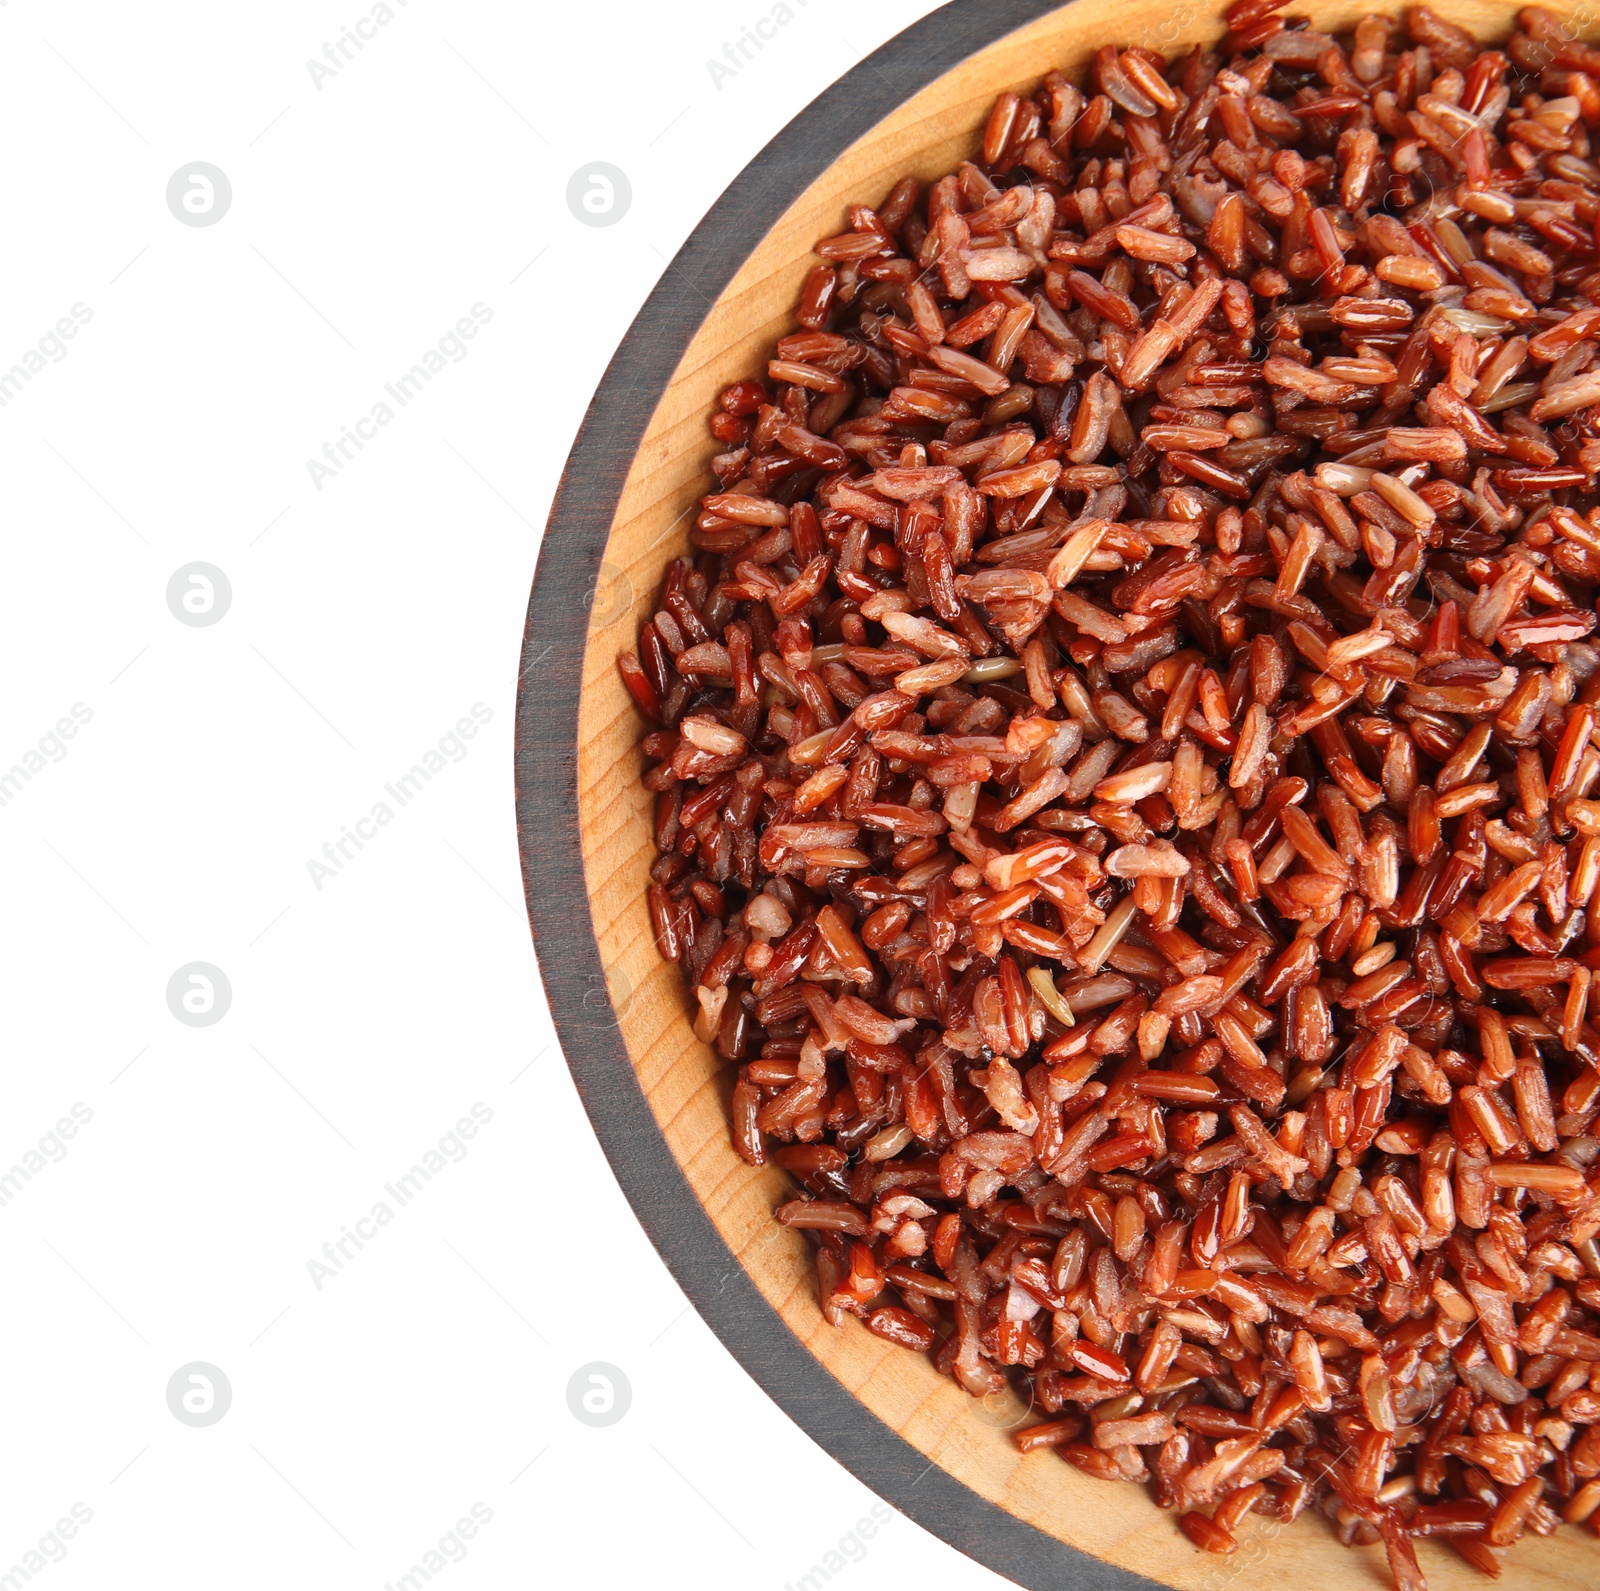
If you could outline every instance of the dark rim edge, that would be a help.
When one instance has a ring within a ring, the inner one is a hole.
[[[516,812],[526,900],[542,978],[561,1045],[588,1116],[634,1213],[689,1300],[744,1369],[795,1423],[861,1482],[948,1545],[1032,1591],[1069,1584],[1077,1591],[1159,1591],[1155,1583],[1062,1543],[993,1504],[937,1466],[857,1400],[810,1352],[760,1293],[716,1229],[667,1146],[622,1042],[588,912],[572,908],[587,897],[578,821],[576,735],[590,599],[623,485],[653,410],[706,312],[771,226],[821,171],[898,105],[984,47],[1061,6],[1062,0],[953,0],[864,58],[802,111],[745,167],[692,232],[650,295],[614,355],[595,393],[566,462],[541,545],[521,651],[515,738]]]

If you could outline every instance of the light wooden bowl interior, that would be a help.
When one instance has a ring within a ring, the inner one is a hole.
[[[1389,1583],[1381,1548],[1342,1550],[1324,1519],[1307,1517],[1286,1530],[1252,1520],[1236,1557],[1222,1560],[1197,1552],[1139,1486],[1096,1482],[1046,1453],[1019,1458],[1000,1415],[975,1413],[970,1400],[926,1360],[877,1340],[853,1320],[834,1330],[819,1317],[809,1248],[771,1218],[790,1183],[781,1171],[748,1168],[729,1147],[726,1106],[732,1071],[693,1035],[679,969],[657,957],[644,901],[650,861],[650,799],[640,784],[639,721],[619,681],[615,661],[651,609],[666,560],[685,551],[690,510],[715,483],[707,465],[716,448],[705,424],[716,395],[734,379],[763,372],[773,344],[786,330],[815,239],[843,230],[849,202],[878,203],[905,172],[932,180],[968,156],[997,93],[1033,86],[1052,67],[1080,75],[1102,43],[1159,40],[1170,55],[1222,35],[1219,0],[1078,0],[991,44],[892,112],[818,177],[764,237],[703,322],[656,409],[626,483],[604,557],[613,592],[631,592],[631,611],[597,611],[588,636],[579,719],[578,794],[587,884],[596,935],[628,1052],[670,1149],[724,1240],[805,1349],[880,1419],[959,1481],[1020,1519],[1084,1552],[1185,1591],[1311,1583],[1323,1591],[1366,1590]],[[1504,1584],[1533,1588],[1592,1588],[1600,1583],[1600,1543],[1570,1527],[1549,1540],[1525,1540],[1508,1559]],[[1438,0],[1435,9],[1492,42],[1506,39],[1515,8],[1476,0]],[[1423,1541],[1418,1552],[1434,1591],[1487,1584],[1449,1549]],[[1399,12],[1398,0],[1342,0],[1309,12],[1324,31],[1341,32],[1372,11]],[[1600,32],[1600,22],[1582,0],[1548,0],[1582,38]]]

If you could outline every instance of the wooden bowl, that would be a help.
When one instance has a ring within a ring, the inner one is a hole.
[[[658,958],[645,903],[651,800],[640,784],[640,724],[614,666],[653,604],[665,562],[685,550],[688,514],[712,483],[707,413],[730,381],[760,371],[786,328],[816,239],[843,230],[848,202],[878,203],[904,173],[933,179],[969,155],[997,92],[1031,86],[1053,66],[1080,73],[1103,42],[1154,44],[1171,55],[1221,36],[1221,0],[1079,0],[1060,8],[1040,0],[960,0],[894,39],[814,102],[745,170],[690,237],[641,312],[602,380],[565,470],[539,559],[526,632],[516,751],[519,830],[530,916],[557,1030],[592,1122],[638,1217],[701,1314],[766,1391],[829,1452],[887,1500],[972,1557],[1028,1587],[1128,1588],[1156,1583],[1191,1591],[1301,1583],[1332,1591],[1388,1585],[1382,1548],[1343,1550],[1320,1515],[1281,1529],[1256,1520],[1234,1558],[1199,1554],[1139,1486],[1098,1482],[1047,1454],[1019,1458],[1008,1431],[1026,1417],[1019,1404],[980,1408],[922,1357],[888,1345],[851,1319],[835,1330],[821,1320],[807,1244],[771,1219],[789,1184],[781,1170],[749,1168],[730,1147],[726,1109],[732,1070],[693,1036],[679,968]],[[1514,1549],[1504,1582],[1532,1589],[1600,1585],[1600,1543],[1573,1528]],[[1515,7],[1478,0],[1436,0],[1436,9],[1490,41],[1507,37]],[[1486,1583],[1449,1549],[1423,1541],[1418,1551],[1434,1591]],[[1337,0],[1313,10],[1317,28],[1343,32],[1369,11],[1399,12],[1400,0]],[[1600,30],[1584,0],[1546,0],[1584,38]]]

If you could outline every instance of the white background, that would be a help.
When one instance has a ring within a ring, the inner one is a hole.
[[[773,8],[743,3],[550,6],[393,0],[395,18],[319,84],[306,66],[368,10],[295,0],[267,6],[0,3],[0,168],[5,224],[0,372],[43,349],[0,412],[0,770],[39,754],[0,811],[6,1035],[0,1079],[0,1169],[25,1164],[0,1210],[0,1574],[21,1563],[51,1591],[114,1585],[384,1587],[409,1572],[476,1505],[493,1517],[441,1571],[447,1589],[556,1584],[784,1587],[838,1548],[877,1501],[769,1404],[687,1305],[619,1196],[555,1047],[524,919],[513,818],[511,739],[519,640],[540,534],[561,463],[604,365],[662,268],[711,202],[772,134],[856,60],[932,7],[924,0],[801,0],[764,50],[719,87],[705,63]],[[897,1515],[838,1559],[846,1591],[888,1575],[970,1589],[1003,1584]],[[464,352],[320,487],[306,467],[477,304],[493,313]],[[429,785],[318,888],[307,867],[478,703],[491,719]],[[591,161],[614,163],[632,182],[629,214],[604,230],[579,225],[565,203],[568,178]],[[633,1394],[624,1419],[594,1430],[568,1412],[568,1378],[596,1360],[623,1370]],[[226,173],[233,199],[216,225],[180,225],[165,200],[170,177],[199,160]],[[174,970],[199,960],[227,974],[232,1005],[212,1026],[185,1026],[165,998]],[[195,1360],[221,1369],[233,1391],[227,1414],[199,1429],[168,1412],[168,1379]],[[218,623],[190,627],[168,610],[168,579],[194,561],[223,570],[233,595]],[[403,1208],[384,1191],[478,1103],[493,1119]],[[317,1286],[307,1265],[382,1199],[396,1216]],[[47,1137],[76,1104],[93,1116],[70,1141]],[[92,1517],[69,1542],[49,1534],[74,1505]],[[77,703],[91,716],[70,741],[49,738]],[[77,305],[81,324],[69,343],[49,336]]]

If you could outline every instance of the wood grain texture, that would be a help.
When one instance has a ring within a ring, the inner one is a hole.
[[[941,1470],[1009,1515],[1093,1558],[1185,1591],[1266,1587],[1286,1575],[1312,1574],[1326,1591],[1386,1584],[1381,1549],[1340,1550],[1320,1517],[1281,1531],[1261,1521],[1245,1528],[1251,1547],[1226,1562],[1197,1553],[1139,1487],[1095,1482],[1047,1453],[1019,1459],[1008,1433],[1027,1413],[1012,1401],[980,1409],[922,1358],[889,1346],[852,1321],[834,1330],[819,1317],[808,1246],[770,1218],[790,1187],[782,1172],[747,1168],[729,1146],[726,1107],[732,1072],[692,1035],[680,973],[655,953],[643,894],[650,860],[649,798],[640,785],[639,723],[614,668],[652,602],[665,560],[685,550],[688,515],[712,482],[706,416],[718,391],[736,378],[763,370],[772,345],[786,329],[814,239],[842,229],[848,202],[878,202],[907,170],[931,179],[967,156],[996,93],[1032,84],[1053,66],[1077,73],[1102,42],[1151,43],[1172,52],[1221,35],[1220,6],[1175,0],[1078,0],[990,43],[900,105],[828,166],[760,238],[703,321],[660,397],[627,472],[606,541],[582,663],[576,742],[577,836],[594,935],[622,1042],[664,1141],[721,1239],[794,1338],[843,1388]],[[1507,1583],[1550,1591],[1600,1584],[1600,1547],[1589,1534],[1565,1529],[1555,1539],[1520,1544],[1508,1564]],[[1507,36],[1513,9],[1476,0],[1446,0],[1435,8],[1491,40]],[[1482,1583],[1450,1550],[1422,1543],[1418,1551],[1435,1591]],[[1340,32],[1365,13],[1400,11],[1394,0],[1375,5],[1343,2],[1311,10],[1317,27]],[[524,821],[524,847],[571,844],[571,836],[531,836]],[[546,930],[539,935],[547,982],[551,979]]]

